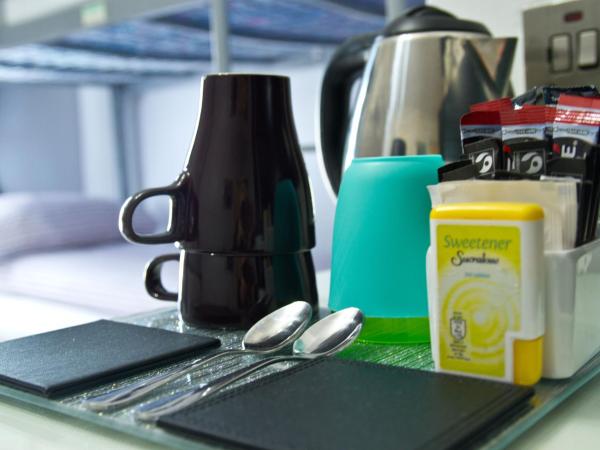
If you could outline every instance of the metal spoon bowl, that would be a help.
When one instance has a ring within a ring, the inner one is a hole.
[[[134,401],[144,397],[156,389],[221,358],[250,354],[269,354],[280,350],[295,341],[304,330],[310,321],[312,314],[312,307],[306,301],[295,301],[271,313],[260,320],[245,333],[240,349],[230,349],[221,351],[208,357],[197,359],[176,370],[152,377],[131,385],[85,400],[81,403],[85,408],[95,411],[105,411],[126,406]]]
[[[362,328],[363,318],[362,312],[357,308],[350,307],[343,309],[320,320],[307,329],[294,343],[292,352],[296,355],[300,355],[305,358],[315,358],[321,356],[326,356],[337,353],[351,345],[358,336]]]
[[[310,321],[312,314],[312,309],[311,305],[304,301],[296,301],[278,309],[260,320],[251,327],[245,334],[241,345],[242,349],[249,352],[262,353],[272,353],[281,349],[295,341],[302,333]]]
[[[306,360],[329,356],[339,352],[351,345],[360,333],[364,317],[358,308],[346,308],[328,316],[309,327],[295,342],[293,348],[294,354],[289,356],[277,356],[262,360],[229,374],[193,389],[156,400],[138,408],[135,413],[135,419],[145,422],[156,422],[161,415],[171,414],[195,403],[245,377],[270,365],[286,361],[293,361]]]

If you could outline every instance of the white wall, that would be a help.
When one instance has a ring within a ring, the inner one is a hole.
[[[25,85],[1,85],[0,90],[0,189],[7,191],[32,190],[79,190],[81,186],[81,177],[79,171],[79,127],[76,90],[68,87]]]
[[[121,195],[121,180],[119,176],[119,165],[121,161],[118,152],[116,121],[114,99],[111,88],[104,86],[83,86],[76,89],[79,124],[79,136],[80,170],[82,181],[82,189],[87,195],[112,199],[119,199]]]
[[[426,3],[446,10],[461,18],[477,21],[484,23],[495,37],[503,37],[516,36],[518,40],[512,74],[512,81],[515,94],[520,94],[526,90],[525,78],[524,45],[523,41],[524,37],[522,23],[522,10],[535,6],[552,2],[547,0],[427,0]]]
[[[170,84],[163,86],[154,86],[141,90],[138,97],[139,142],[141,158],[141,177],[142,187],[162,186],[171,183],[182,169],[187,151],[192,140],[198,111],[200,78]]]

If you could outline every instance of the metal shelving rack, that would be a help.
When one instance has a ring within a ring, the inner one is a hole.
[[[379,29],[384,24],[383,0],[90,0],[82,4],[70,7],[37,19],[13,26],[0,26],[0,81],[68,83],[128,84],[197,74],[212,69],[227,71],[231,61],[267,64],[292,62],[301,63],[324,61],[335,47],[349,36]]]
[[[108,86],[112,95],[114,131],[119,168],[120,190],[122,198],[140,187],[136,167],[140,161],[136,135],[135,97],[137,87],[195,76],[211,71],[228,72],[232,63],[285,64],[304,64],[324,62],[338,44],[350,36],[380,29],[385,23],[384,11],[390,2],[397,4],[400,0],[378,0],[89,0],[21,24],[0,27],[0,83],[33,83],[79,85],[94,84]]]

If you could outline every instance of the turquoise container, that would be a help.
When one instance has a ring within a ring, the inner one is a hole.
[[[344,174],[339,192],[334,227],[331,282],[329,308],[335,311],[350,306],[359,307],[367,317],[360,340],[384,343],[410,343],[429,342],[429,335],[426,278],[426,254],[429,244],[429,215],[431,207],[427,186],[437,183],[437,169],[444,164],[440,155],[356,158]]]

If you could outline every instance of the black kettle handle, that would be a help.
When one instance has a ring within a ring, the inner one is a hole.
[[[345,139],[349,123],[349,101],[353,82],[362,74],[368,58],[368,53],[378,33],[370,33],[351,38],[341,45],[335,52],[326,69],[322,85],[320,103],[320,152],[324,167],[334,192],[337,194],[341,180]]]

